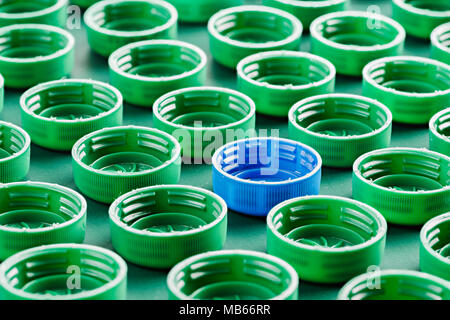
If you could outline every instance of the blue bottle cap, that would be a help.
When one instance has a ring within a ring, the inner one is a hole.
[[[272,137],[261,137],[240,140],[229,143],[217,150],[213,157],[213,186],[214,192],[224,199],[230,209],[249,215],[260,216],[266,216],[272,207],[288,199],[301,196],[318,194],[320,185],[322,160],[318,152],[310,147],[295,141]]]

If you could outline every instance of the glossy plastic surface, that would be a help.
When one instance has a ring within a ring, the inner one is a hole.
[[[276,50],[291,50],[298,51],[300,44],[300,39],[303,29],[301,22],[294,16],[282,10],[265,6],[247,5],[222,10],[211,17],[208,23],[208,28],[211,54],[218,63],[230,68],[236,68],[239,61],[248,56],[255,53]]]
[[[89,133],[104,128],[122,125],[123,112],[122,95],[118,90],[106,83],[91,80],[77,79],[70,79],[66,80],[59,80],[40,84],[30,89],[23,94],[20,99],[22,126],[30,135],[33,143],[49,149],[64,151],[70,151],[77,140]]]
[[[290,199],[274,207],[270,212],[267,218],[267,252],[280,258],[291,264],[297,272],[301,280],[322,283],[339,283],[344,282],[364,272],[371,266],[379,266],[384,253],[387,230],[387,223],[379,212],[363,203],[346,198],[329,196],[310,196]]]
[[[298,295],[298,288],[299,282],[295,270],[283,260],[263,253],[243,250],[226,250],[206,253],[194,256],[179,263],[171,270],[167,278],[167,283],[169,291],[169,298],[175,300],[209,300],[213,299],[228,300],[296,300]],[[199,273],[202,277],[196,277]]]
[[[440,214],[447,212],[450,205],[450,157],[424,149],[401,148],[389,148],[377,150],[364,154],[355,161],[353,168],[353,198],[369,205],[378,210],[386,219],[390,223],[405,225],[421,225],[430,219]]]
[[[18,253],[5,260],[0,266],[0,299],[5,300],[119,300],[126,299],[127,279],[127,265],[118,255],[111,251],[97,246],[77,244],[56,244],[31,248]],[[74,276],[75,272],[81,276],[78,282]],[[56,265],[54,260],[59,261]]]
[[[38,182],[17,182],[0,185],[0,261],[4,260],[10,256],[23,250],[41,245],[61,243],[82,243],[85,237],[87,207],[86,200],[78,193],[68,188],[53,184]]]
[[[266,216],[271,208],[281,202],[288,199],[301,196],[318,194],[320,186],[322,161],[320,155],[313,149],[296,141],[271,137],[244,139],[229,143],[217,150],[212,159],[213,167],[213,189],[215,193],[222,197],[230,208],[241,213],[258,216]]]
[[[291,139],[304,143],[315,149],[321,155],[324,166],[337,167],[351,167],[353,163],[360,155],[373,150],[389,147],[391,139],[392,123],[392,114],[385,106],[375,100],[356,95],[342,94],[329,94],[315,96],[303,100],[294,105],[289,112],[289,135]]]
[[[328,61],[318,56],[303,52],[287,51],[272,51],[268,52],[255,54],[241,60],[237,67],[237,75],[238,79],[237,84],[238,90],[246,94],[253,99],[256,105],[257,112],[264,114],[276,116],[286,116],[290,108],[298,101],[305,98],[321,94],[330,93],[334,91],[335,79],[336,72],[334,66]]]
[[[118,198],[111,206],[109,210],[112,242],[114,248],[122,257],[135,264],[146,267],[155,268],[168,268],[193,255],[208,251],[221,250],[225,242],[227,227],[227,206],[221,198],[209,191],[191,186],[170,185],[143,188],[132,191]]]
[[[84,21],[86,25],[88,42],[92,50],[102,56],[108,57],[113,52],[117,49],[127,44],[139,41],[153,39],[172,39],[176,38],[177,32],[177,21],[178,17],[176,9],[170,4],[164,1],[156,0],[104,0],[91,5],[86,11],[84,15]]]
[[[153,185],[178,183],[180,177],[181,163],[181,148],[178,142],[171,136],[166,133],[153,128],[132,126],[123,126],[99,130],[85,136],[76,142],[72,150],[72,160],[74,182],[83,194],[97,201],[104,203],[111,203],[121,195],[135,189]]]

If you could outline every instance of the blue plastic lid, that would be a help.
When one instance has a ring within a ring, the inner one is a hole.
[[[240,140],[226,144],[216,151],[213,157],[213,186],[214,192],[224,199],[230,209],[249,215],[260,216],[266,216],[272,207],[288,199],[301,196],[319,194],[322,160],[318,152],[308,146],[292,140],[270,137],[261,137]]]

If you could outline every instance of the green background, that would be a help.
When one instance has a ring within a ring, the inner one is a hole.
[[[402,269],[419,270],[419,228],[408,228],[389,225],[386,250],[381,269]],[[27,179],[33,181],[41,181],[55,183],[76,189],[72,175],[71,154],[54,152],[32,145],[31,169]],[[266,251],[266,220],[242,215],[231,211],[229,215],[228,237],[224,249],[244,249]],[[144,269],[129,263],[128,284],[128,299],[167,299],[166,278],[167,271]],[[221,86],[236,89],[236,75],[234,70],[225,69],[213,61],[208,48],[208,37],[205,25],[191,25],[179,24],[179,39],[198,45],[208,53],[208,85]],[[106,60],[89,50],[84,27],[80,30],[71,30],[76,38],[76,62],[71,78],[88,78],[108,82],[109,78]],[[112,249],[107,210],[107,206],[88,199],[88,217],[86,243]],[[351,170],[342,170],[323,168],[321,194],[351,197]],[[393,124],[392,146],[421,147],[428,147],[428,131],[426,127],[409,126]],[[189,184],[212,190],[211,169],[210,165],[183,165],[180,184]],[[335,299],[341,286],[318,285],[300,281],[299,299]],[[5,106],[0,119],[20,125],[19,99],[21,92],[7,89],[5,95]],[[152,126],[152,111],[125,105],[124,112],[124,124]],[[257,128],[280,129],[280,137],[287,137],[287,119],[267,117],[257,114]],[[361,94],[361,78],[337,77],[336,92]],[[429,56],[429,42],[407,38],[405,50],[405,55]],[[381,13],[390,16],[391,12],[390,1],[364,1],[352,0],[350,9],[367,11],[369,6],[378,5]],[[309,35],[303,35],[302,40],[301,51],[309,51]]]

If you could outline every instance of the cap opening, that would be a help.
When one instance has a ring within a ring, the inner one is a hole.
[[[250,114],[254,112],[248,98],[242,95],[233,93],[229,91],[211,90],[200,89],[183,90],[166,95],[164,99],[159,101],[156,110],[160,117],[174,125],[195,128],[212,128],[224,126],[243,120]]]
[[[155,43],[147,42],[149,43],[131,47],[127,50],[119,50],[114,56],[116,67],[124,73],[147,78],[153,78],[170,77],[182,75],[195,69],[203,63],[204,57],[197,51],[189,47],[167,43]]]
[[[371,133],[384,127],[390,118],[388,112],[377,104],[373,102],[353,97],[326,96],[316,99],[309,99],[303,102],[298,103],[292,117],[296,124],[305,130],[325,136],[334,137],[346,137],[359,136]]]
[[[191,299],[205,299],[209,300],[214,299],[247,300],[260,300],[271,299],[281,295],[291,288],[292,284],[295,280],[293,278],[296,274],[292,274],[281,265],[275,261],[265,257],[242,254],[204,254],[195,259],[190,259],[189,263],[184,265],[176,270],[176,273],[171,276],[174,282],[173,287],[177,296],[181,294]]]
[[[8,262],[4,267],[2,277],[7,286],[21,291],[27,295],[31,295],[38,299],[43,299],[49,296],[68,296],[76,294],[82,294],[88,296],[94,290],[100,289],[105,285],[118,278],[121,273],[123,273],[122,266],[114,257],[108,255],[104,252],[87,248],[69,247],[50,247],[39,250],[32,249],[11,257]],[[72,279],[74,270],[79,270],[80,274],[79,282],[75,283]]]
[[[27,0],[23,1],[9,0],[4,0],[0,5],[0,13],[10,14],[23,13],[34,12],[46,9],[58,3],[59,0]]]
[[[20,131],[14,128],[3,123],[0,123],[0,160],[10,157],[28,147],[29,142],[26,136]]]
[[[382,59],[371,63],[367,68],[365,72],[368,77],[373,79],[375,83],[385,88],[405,93],[424,94],[438,93],[440,91],[447,91],[450,87],[450,69],[444,65],[439,65],[421,60],[412,60],[399,58],[390,60]]]
[[[448,173],[449,161],[437,154],[431,153],[423,153],[419,151],[411,150],[404,150],[386,149],[384,150],[375,151],[364,156],[355,162],[356,168],[362,177],[371,183],[390,190],[413,192],[419,192],[437,190],[445,188],[448,184]]]
[[[276,13],[264,10],[251,9],[236,11],[229,10],[226,14],[218,15],[212,27],[223,37],[242,43],[261,44],[279,42],[284,40],[292,35],[296,29],[293,21],[287,17]]]
[[[54,185],[27,182],[25,183],[15,183],[6,185],[0,189],[0,226],[21,230],[28,229],[38,229],[56,226],[63,223],[71,220],[78,216],[83,215],[86,209],[85,203],[79,195]]]
[[[223,172],[237,178],[255,182],[286,182],[295,179],[299,179],[311,174],[321,165],[321,160],[317,153],[313,150],[293,141],[273,138],[265,139],[246,139],[237,141],[229,144],[217,152],[215,165],[218,165]]]
[[[92,22],[98,27],[114,31],[129,32],[136,32],[150,30],[165,25],[172,17],[173,12],[164,5],[155,1],[150,2],[142,1],[122,1],[115,3],[117,2],[106,3],[93,7],[92,8],[89,14],[92,18]]]
[[[136,128],[128,128],[115,128],[99,131],[85,138],[74,147],[74,156],[84,164],[96,170],[112,174],[117,173],[134,173],[154,169],[163,165],[168,161],[173,159],[179,151],[176,145],[176,141],[168,138],[165,134],[152,130],[146,131]]]
[[[280,54],[280,56],[266,56],[262,55],[261,58],[247,59],[245,64],[241,65],[240,68],[244,76],[254,81],[261,83],[270,85],[287,87],[306,86],[316,82],[322,81],[330,76],[331,72],[329,65],[320,60],[315,60],[308,56],[300,57]]]
[[[65,48],[69,45],[70,39],[63,33],[58,32],[54,29],[34,28],[29,25],[27,27],[19,28],[6,28],[0,35],[0,58],[19,59],[27,59],[40,58],[52,55]]]
[[[354,201],[347,201],[339,199],[317,197],[319,198],[300,198],[286,202],[284,205],[276,207],[269,217],[269,227],[273,228],[285,238],[296,243],[313,248],[341,248],[350,247],[361,244],[368,241],[386,229],[380,220],[379,215],[375,210]]]
[[[25,109],[34,114],[48,119],[57,120],[75,120],[87,119],[100,116],[102,114],[118,107],[121,100],[117,93],[110,88],[93,82],[57,81],[59,82],[46,83],[33,88],[24,94],[22,102]]]
[[[223,215],[225,208],[224,203],[219,200],[219,198],[205,192],[188,187],[182,188],[166,186],[164,187],[152,187],[137,190],[126,195],[113,205],[112,217],[131,228],[152,233],[167,233],[191,231],[210,224]]]
[[[312,25],[320,36],[330,41],[342,45],[368,47],[382,45],[386,45],[394,41],[399,35],[399,30],[393,25],[381,19],[376,20],[377,24],[376,28],[371,27],[370,19],[377,19],[366,16],[347,15],[341,16],[330,15],[329,19],[324,19],[318,23]]]

